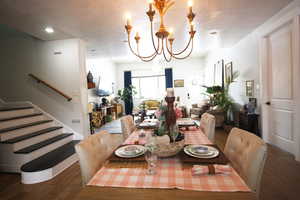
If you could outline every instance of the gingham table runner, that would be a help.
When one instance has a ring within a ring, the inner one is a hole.
[[[201,130],[202,129],[197,129],[193,131],[184,131],[185,135],[185,144],[212,144],[210,140],[207,137]],[[146,140],[145,142],[146,137],[142,138],[139,138],[139,133],[144,130],[145,134],[149,134],[154,131],[148,129],[146,130],[137,129],[127,138],[123,144],[135,144],[136,141],[139,141],[139,144],[145,144]]]
[[[231,175],[220,174],[212,175],[192,175],[191,168],[183,167],[179,160],[175,158],[171,158],[169,159],[159,159],[155,175],[146,175],[146,168],[114,168],[102,167],[93,177],[88,184],[94,186],[118,187],[135,188],[175,188],[185,190],[208,191],[228,192],[245,191],[251,191],[233,168]],[[199,130],[195,131],[185,131],[185,139],[187,144],[209,144],[211,143],[203,133]],[[131,144],[138,138],[138,134],[135,132],[125,141],[127,144]]]

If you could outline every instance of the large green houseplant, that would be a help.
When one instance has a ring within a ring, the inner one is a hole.
[[[211,106],[217,106],[224,111],[225,115],[225,123],[229,124],[230,122],[230,118],[229,116],[231,115],[234,102],[232,98],[230,97],[229,93],[230,85],[234,82],[235,82],[239,75],[239,71],[235,71],[231,77],[225,80],[225,83],[224,88],[220,86],[202,86],[206,88],[205,94],[209,97]]]

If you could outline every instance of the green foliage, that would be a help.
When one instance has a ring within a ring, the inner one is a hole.
[[[165,122],[161,122],[161,123],[157,131],[157,135],[160,136],[162,136],[166,134],[166,127]]]
[[[120,96],[121,100],[128,102],[132,102],[132,97],[137,94],[136,88],[134,86],[130,85],[129,87],[126,87],[123,89],[118,90],[118,96]]]
[[[206,86],[202,86],[206,88],[206,93],[212,95],[223,91],[223,88],[220,86],[212,86],[210,87]]]
[[[105,118],[105,122],[111,122],[112,120],[112,116],[110,115],[106,115]]]
[[[228,123],[228,117],[227,117],[232,110],[233,104],[234,102],[232,98],[230,97],[229,93],[230,85],[238,78],[239,74],[239,72],[237,71],[235,71],[232,77],[225,80],[225,87],[223,88],[220,86],[213,86],[207,87],[209,86],[202,86],[207,89],[206,90],[205,94],[209,97],[211,106],[219,106],[225,113],[225,118]]]

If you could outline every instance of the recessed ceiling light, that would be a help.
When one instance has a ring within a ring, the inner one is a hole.
[[[208,33],[211,35],[215,35],[219,33],[216,31],[212,31]]]
[[[49,34],[54,32],[54,29],[51,27],[46,27],[45,30],[48,34],[49,32]]]

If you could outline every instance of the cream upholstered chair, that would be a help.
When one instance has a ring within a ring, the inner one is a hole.
[[[78,156],[81,170],[82,180],[83,185],[86,185],[93,175],[98,171],[105,161],[113,151],[116,147],[122,143],[122,139],[121,135],[114,134],[110,134],[106,131],[102,131],[90,136],[83,140],[74,147]]]
[[[247,184],[251,189],[252,191],[256,192],[257,196],[259,195],[260,184],[266,158],[267,154],[267,147],[265,143],[262,139],[255,135],[249,132],[237,128],[233,128],[230,133],[227,140],[224,151],[225,154],[231,162],[232,165]]]
[[[203,113],[205,114],[202,114],[200,121],[200,127],[201,129],[211,142],[214,142],[215,132],[215,117],[212,115],[207,113]]]
[[[124,139],[127,139],[128,137],[136,128],[134,124],[134,121],[132,116],[131,115],[127,115],[121,118],[121,127]]]

